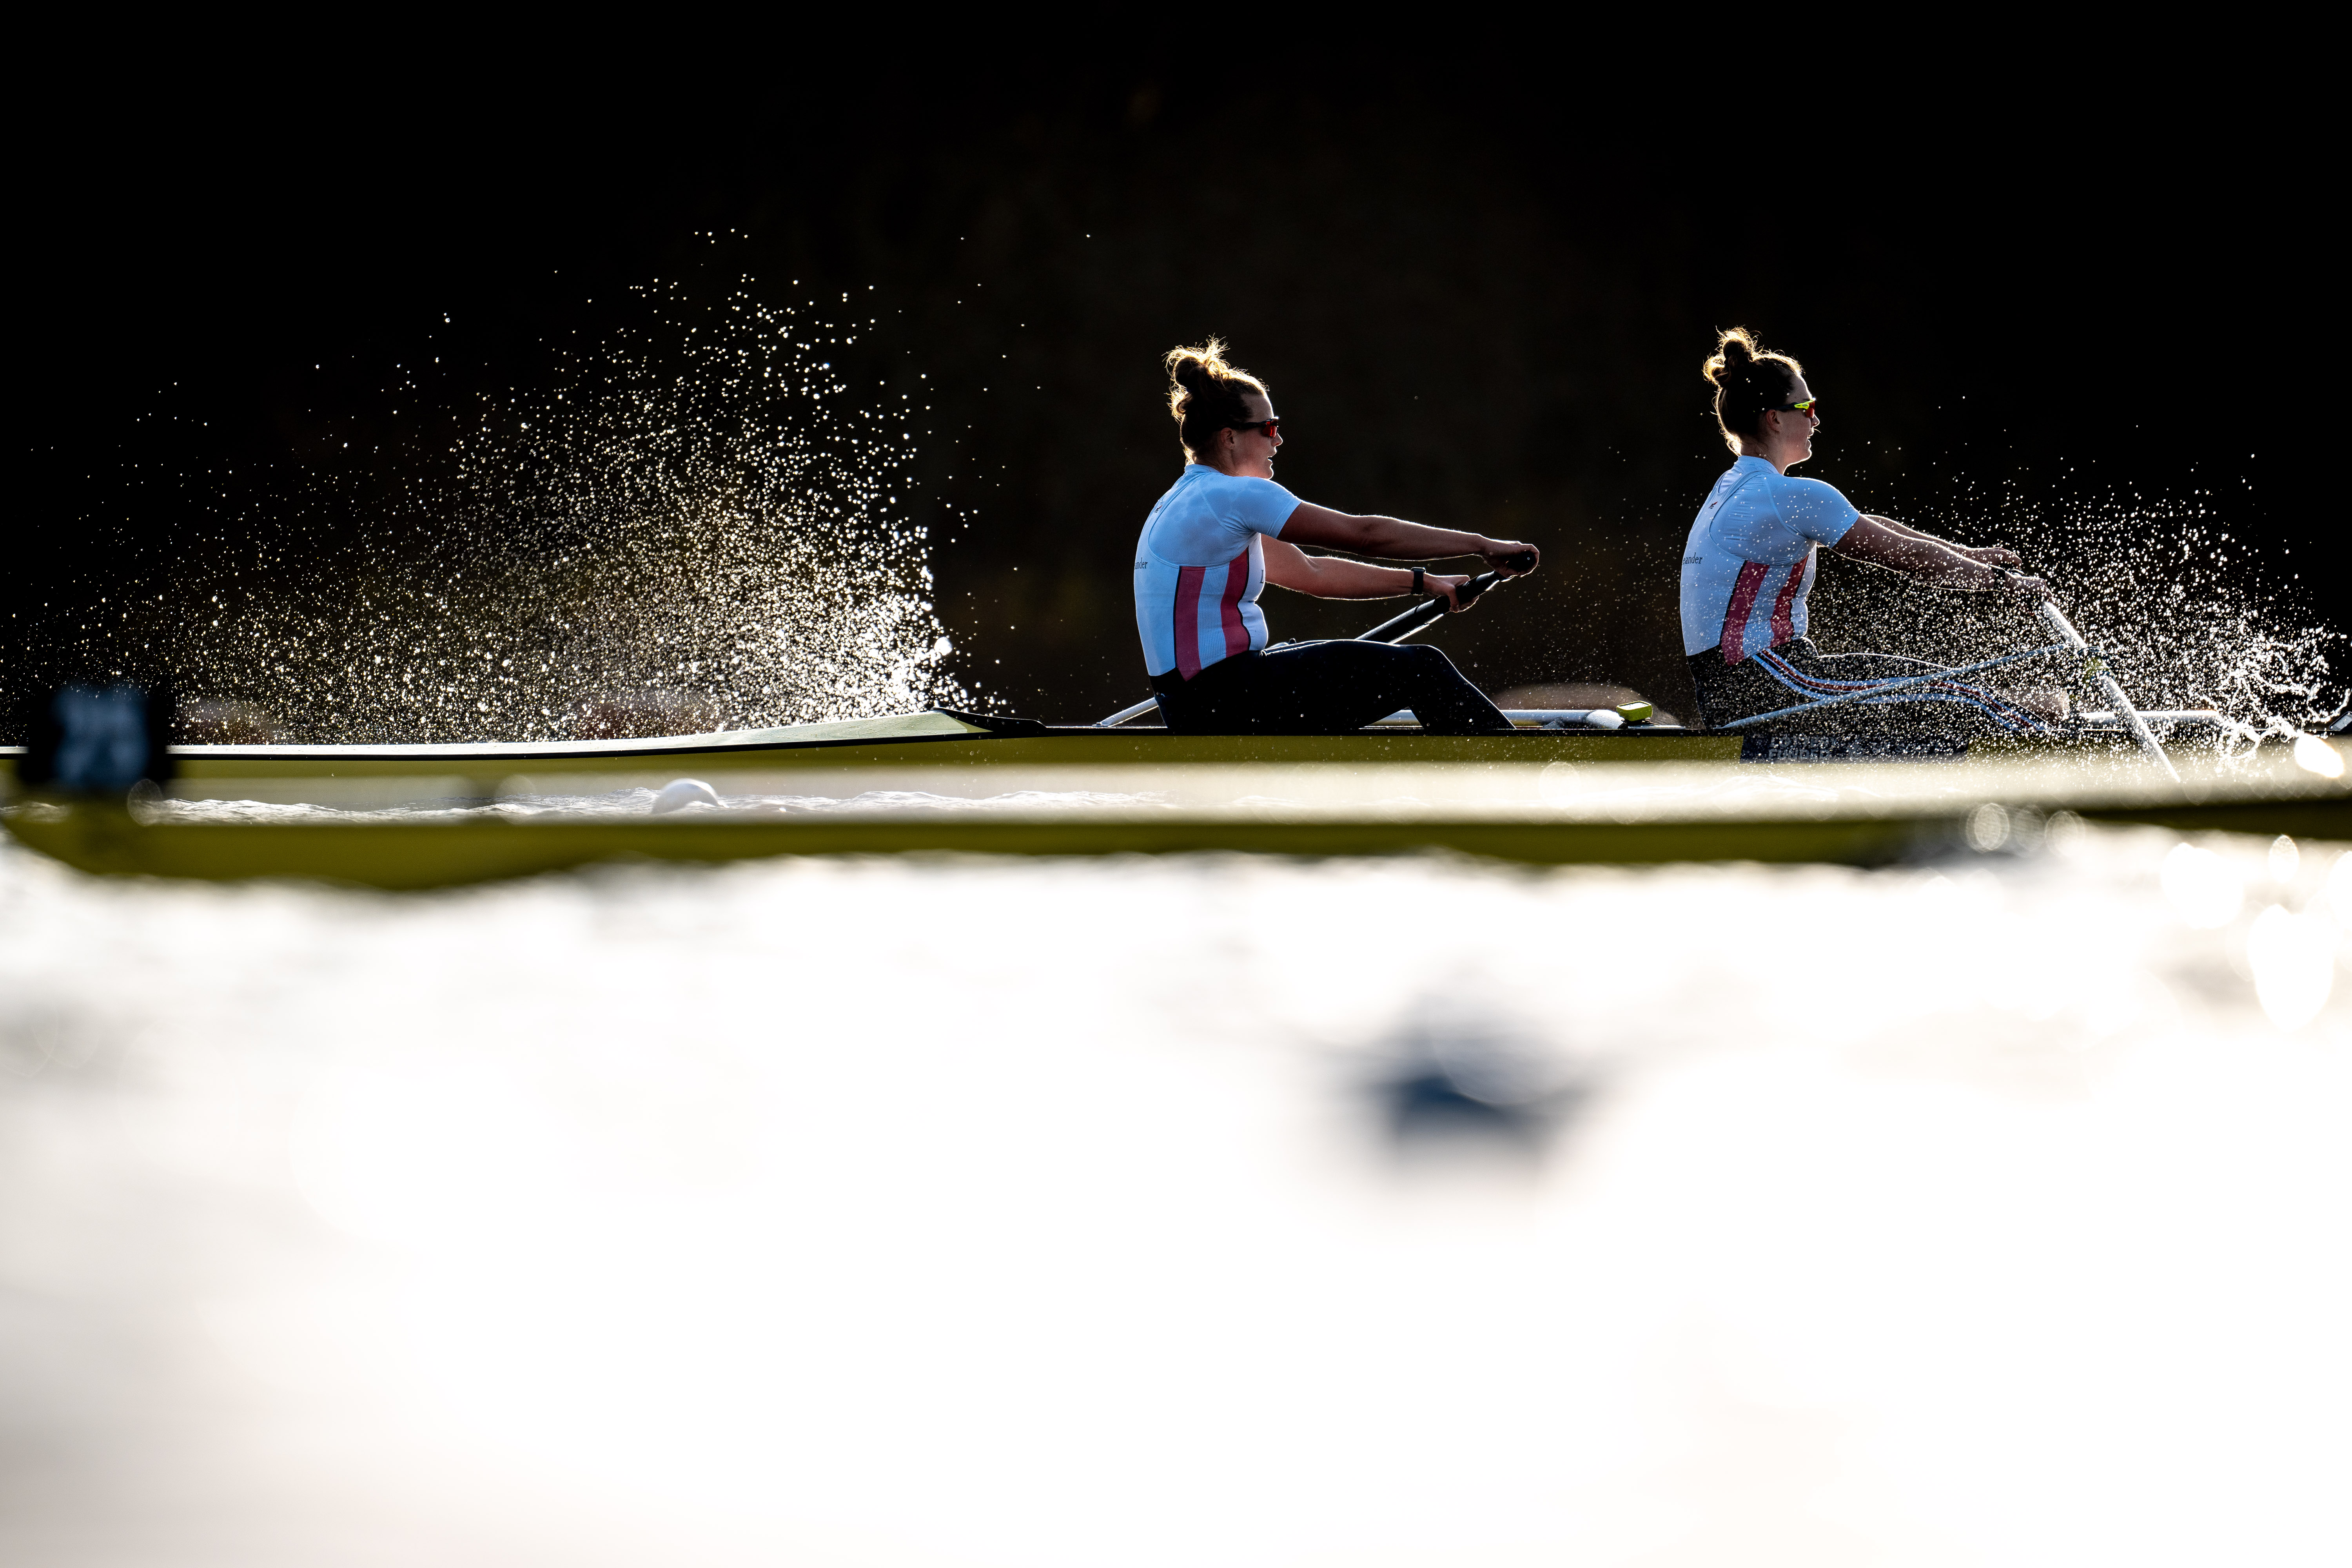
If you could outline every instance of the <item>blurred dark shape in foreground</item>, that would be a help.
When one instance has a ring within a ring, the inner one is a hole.
[[[103,687],[74,684],[40,695],[26,705],[23,721],[27,748],[16,764],[17,784],[37,793],[120,799],[142,782],[156,785],[170,780],[173,771],[165,739],[165,718],[173,709],[168,689],[124,683]]]
[[[1567,1059],[1530,1043],[1492,1018],[1424,1004],[1389,1044],[1389,1068],[1370,1085],[1394,1153],[1410,1162],[1456,1155],[1499,1156],[1531,1165],[1547,1155],[1558,1135],[1581,1109],[1595,1087],[1589,1074]]]

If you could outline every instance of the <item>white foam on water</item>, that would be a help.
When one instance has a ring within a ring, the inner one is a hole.
[[[9,1446],[0,1552],[8,1562],[954,1564],[2042,1564],[2318,1561],[2343,1551],[2352,1384],[2350,868],[2335,847],[2210,837],[2187,874],[2168,833],[2084,828],[2052,853],[1884,871],[1727,867],[1528,871],[1458,859],[787,859],[716,868],[623,868],[424,896],[101,880],[0,850],[0,1366]],[[1400,1145],[1383,1075],[1448,1034],[1509,1040],[1517,1079],[1578,1089],[1545,1140]]]

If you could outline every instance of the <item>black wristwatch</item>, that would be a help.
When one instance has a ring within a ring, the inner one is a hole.
[[[1412,569],[1412,595],[1422,596],[1427,593],[1425,583],[1426,573],[1424,567],[1417,566]]]

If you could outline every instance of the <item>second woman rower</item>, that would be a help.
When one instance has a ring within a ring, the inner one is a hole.
[[[1444,598],[1454,613],[1470,606],[1457,597],[1467,578],[1307,554],[1301,544],[1413,562],[1474,555],[1507,575],[1532,572],[1540,559],[1535,546],[1375,515],[1353,515],[1302,501],[1274,480],[1273,458],[1284,441],[1265,383],[1226,363],[1220,341],[1169,353],[1170,398],[1188,466],[1143,525],[1134,562],[1135,604],[1148,673],[1169,729],[1197,733],[1319,733],[1358,730],[1400,710],[1411,710],[1426,731],[1455,734],[1509,731],[1511,721],[1434,647],[1332,639],[1267,647],[1267,627],[1257,600],[1266,584],[1324,598],[1363,599],[1427,594]]]
[[[1822,654],[1809,637],[1807,599],[1822,546],[1950,590],[2000,592],[2034,600],[2049,594],[2042,580],[2011,572],[2019,558],[2006,548],[1961,546],[1857,509],[1827,483],[1790,477],[1789,469],[1811,457],[1821,410],[1797,360],[1763,352],[1747,331],[1724,331],[1702,372],[1715,386],[1717,423],[1737,460],[1717,480],[1692,526],[1681,567],[1681,617],[1687,658],[1703,721],[1713,727],[1907,678],[1931,675],[1947,667],[1879,653]],[[1776,722],[1805,733],[1968,737],[2045,731],[2066,712],[2064,697],[2054,691],[2007,695],[1956,680],[1929,679]]]

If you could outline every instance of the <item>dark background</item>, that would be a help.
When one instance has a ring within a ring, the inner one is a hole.
[[[2043,91],[2021,84],[1641,94],[1496,52],[1442,65],[1368,54],[1230,72],[1144,63],[941,65],[864,77],[815,68],[655,94],[619,71],[558,82],[508,75],[366,86],[297,73],[199,89],[160,79],[90,91],[30,137],[19,180],[19,458],[32,479],[12,523],[4,678],[14,692],[117,658],[87,635],[125,595],[165,591],[190,553],[252,555],[255,593],[331,552],[265,508],[197,508],[192,491],[348,461],[393,406],[543,384],[552,342],[591,340],[625,317],[627,287],[660,279],[875,319],[845,374],[880,392],[920,373],[932,405],[919,500],[961,668],[999,706],[1051,719],[1090,718],[1141,692],[1127,569],[1136,528],[1179,464],[1158,356],[1213,331],[1273,386],[1286,426],[1281,480],[1311,500],[1540,542],[1548,569],[1439,638],[1483,685],[1613,679],[1684,707],[1674,567],[1690,516],[1725,461],[1696,370],[1717,326],[1744,323],[1804,361],[1827,416],[1812,475],[1876,509],[1979,542],[2030,533],[2068,502],[2134,495],[2211,514],[2240,574],[2304,621],[2346,615],[2317,567],[2339,524],[2313,508],[2340,384],[2312,119],[2289,93],[2198,111],[2138,79]],[[1269,592],[1276,637],[1352,632],[1392,606],[1327,606]],[[2036,560],[2063,581],[2101,570],[2088,558]],[[1854,589],[1832,563],[1819,603]]]

